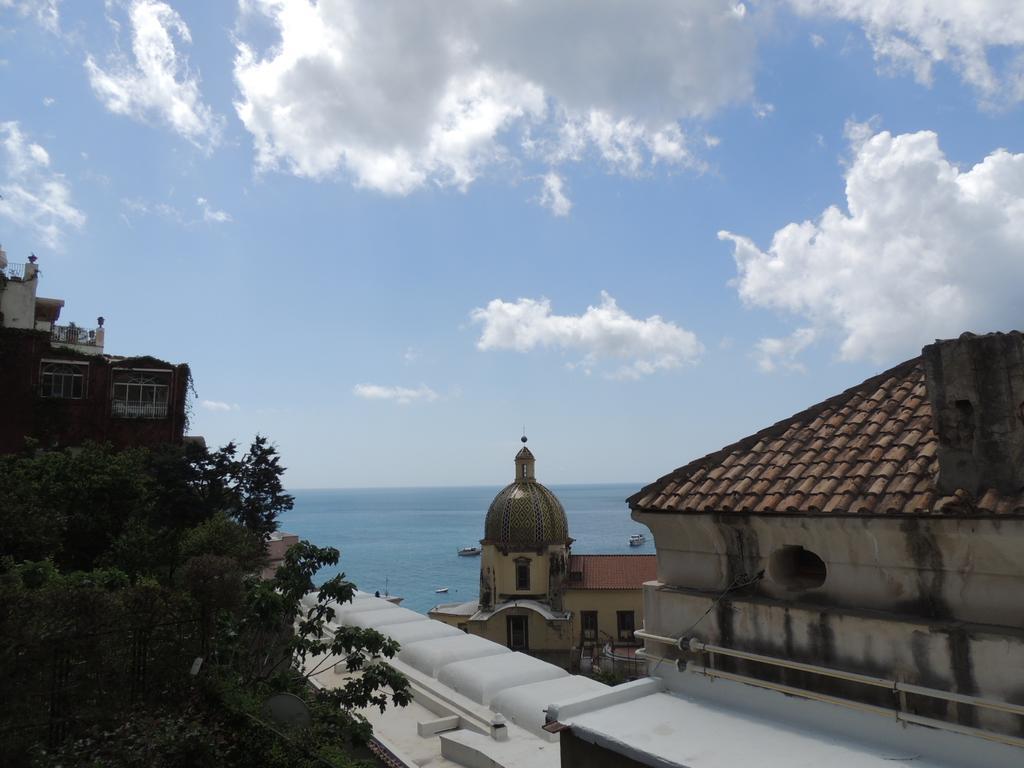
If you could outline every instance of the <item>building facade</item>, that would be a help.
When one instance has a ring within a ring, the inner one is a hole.
[[[628,499],[634,517],[654,533],[658,560],[658,580],[645,588],[645,636],[649,653],[671,659],[685,672],[863,708],[897,720],[1024,747],[1024,502],[1024,334],[1013,332],[935,342],[917,357],[782,422],[668,474]]]
[[[119,447],[181,442],[186,424],[186,403],[190,382],[188,365],[168,363],[151,356],[122,357],[105,354],[104,318],[98,318],[94,328],[58,323],[65,301],[37,296],[40,273],[34,258],[22,265],[10,264],[0,249],[0,390],[6,414],[0,422],[0,454],[21,451],[29,438],[43,448],[71,446],[88,441],[109,442]]]
[[[572,555],[568,523],[564,508],[555,494],[535,478],[535,458],[525,444],[515,457],[515,479],[498,493],[487,510],[481,547],[479,600],[436,606],[428,615],[465,631],[575,670],[583,658],[585,668],[605,647],[623,656],[638,645],[632,631],[643,622],[641,585],[655,574],[653,555]]]

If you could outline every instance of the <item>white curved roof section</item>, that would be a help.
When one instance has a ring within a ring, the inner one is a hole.
[[[480,637],[459,632],[459,636],[449,636],[423,641],[402,649],[397,656],[399,660],[432,677],[437,677],[439,670],[448,665],[466,659],[489,659],[487,663],[494,666],[495,660],[488,658],[504,654],[506,658],[513,655],[509,649]],[[505,659],[501,659],[499,666],[504,664]]]
[[[352,600],[352,602],[341,604],[335,603],[331,605],[335,611],[335,621],[345,625],[349,623],[347,617],[352,614],[359,612],[389,610],[397,608],[394,604],[382,599],[373,597],[367,597]]]
[[[412,622],[400,624],[390,624],[383,627],[380,631],[405,647],[415,643],[442,637],[449,637],[466,634],[456,628],[438,621],[427,620],[420,622]]]
[[[558,667],[525,654],[514,652],[497,662],[489,658],[473,658],[455,661],[444,666],[437,676],[439,682],[481,704],[487,705],[498,693],[513,687],[560,678],[569,678],[569,673]],[[424,645],[419,643],[413,650]]]
[[[490,701],[490,708],[521,727],[541,732],[545,722],[545,709],[551,704],[589,694],[592,695],[608,689],[608,686],[590,678],[570,675],[525,685],[520,685],[500,692]]]
[[[364,628],[381,629],[389,625],[429,621],[424,615],[407,609],[393,606],[390,610],[371,610],[348,613],[344,622],[349,625]]]
[[[534,600],[515,600],[498,604],[490,611],[480,611],[473,617],[476,619],[487,619],[510,608],[523,608],[531,610],[539,614],[549,621],[559,621],[568,620],[571,615],[567,612],[556,612],[551,610],[550,606]]]

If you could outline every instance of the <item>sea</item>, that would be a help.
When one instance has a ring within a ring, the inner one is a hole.
[[[483,533],[486,510],[501,487],[483,487],[293,490],[294,508],[280,516],[280,529],[297,535],[317,545],[335,547],[342,553],[337,567],[323,569],[316,578],[319,584],[340,571],[361,590],[403,597],[402,606],[424,613],[438,603],[477,600],[480,558],[457,556],[458,548],[478,545]],[[632,521],[624,499],[644,485],[638,483],[549,486],[566,509],[573,553],[654,553],[653,538],[647,528]],[[629,547],[628,538],[635,533],[646,534],[647,542],[639,547]]]

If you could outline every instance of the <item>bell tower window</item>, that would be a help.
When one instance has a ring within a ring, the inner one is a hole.
[[[516,591],[530,591],[530,560],[527,558],[517,558],[515,562],[516,584]]]

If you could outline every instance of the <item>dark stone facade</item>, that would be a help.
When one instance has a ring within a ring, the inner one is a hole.
[[[102,355],[86,355],[71,349],[51,345],[48,332],[0,328],[0,401],[4,414],[0,421],[0,453],[11,453],[24,449],[26,437],[36,440],[42,448],[73,446],[89,441],[108,442],[118,448],[182,442],[186,422],[186,401],[190,377],[188,365],[175,365],[148,356],[121,358]],[[144,418],[114,413],[113,384],[116,373],[137,370],[157,373],[168,385],[167,414],[156,418],[151,414]],[[73,363],[83,371],[85,382],[83,395],[79,398],[42,397],[40,377],[43,361]]]

